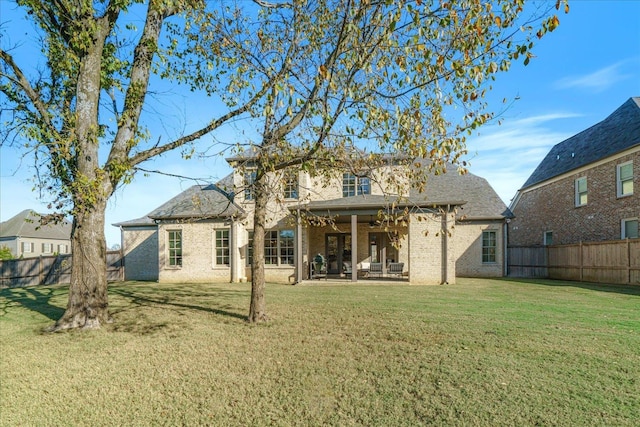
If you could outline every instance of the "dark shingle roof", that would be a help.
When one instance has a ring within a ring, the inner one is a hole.
[[[485,179],[469,173],[461,176],[453,165],[449,165],[446,173],[437,175],[431,174],[428,178],[424,193],[419,193],[416,189],[411,190],[408,200],[400,200],[396,205],[400,207],[409,206],[427,207],[454,205],[460,207],[457,217],[469,219],[497,219],[508,218],[513,216],[504,203]],[[394,202],[393,196],[371,195],[361,195],[352,197],[310,202],[306,207],[310,210],[342,210],[379,209]]]
[[[234,204],[224,191],[219,188],[214,184],[208,185],[194,185],[154,210],[147,215],[150,219],[167,219],[212,218],[227,217],[244,214],[241,208]]]
[[[69,240],[72,226],[69,222],[41,224],[41,217],[47,216],[28,209],[21,212],[8,220],[4,222],[0,223],[0,237],[24,237],[44,239]]]
[[[424,192],[420,193],[413,188],[410,193],[410,199],[416,203],[432,203],[436,202],[441,205],[448,204],[460,204],[455,202],[461,200],[465,202],[458,213],[458,217],[464,217],[468,219],[490,219],[509,218],[513,216],[502,200],[491,186],[487,180],[470,173],[460,175],[454,166],[448,166],[446,173],[429,176]]]
[[[629,99],[604,120],[589,128],[554,146],[528,179],[522,187],[524,189],[562,174],[610,156],[640,144],[640,97],[629,98]]]

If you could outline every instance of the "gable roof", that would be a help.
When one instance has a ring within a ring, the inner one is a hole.
[[[152,219],[167,219],[212,218],[229,217],[239,215],[243,215],[244,211],[233,202],[228,195],[215,184],[207,185],[194,185],[176,196],[151,212],[147,216]]]
[[[408,198],[397,203],[398,207],[412,206],[428,208],[428,207],[459,206],[457,218],[471,220],[476,219],[500,219],[514,217],[511,212],[486,180],[470,173],[461,175],[456,171],[456,167],[450,164],[447,167],[448,172],[436,175],[430,173],[423,192],[419,192],[412,187]],[[377,210],[393,202],[393,196],[373,195],[361,195],[350,197],[311,202],[304,207],[310,210],[354,210],[373,209]]]
[[[71,225],[67,220],[60,223],[53,223],[41,224],[41,217],[46,215],[39,214],[32,210],[28,209],[19,213],[5,222],[0,223],[0,237],[5,238],[12,238],[23,237],[43,239],[69,240],[71,233]]]
[[[514,217],[511,212],[486,179],[470,173],[462,175],[457,172],[455,166],[448,165],[447,172],[436,175],[432,174],[428,177],[424,191],[421,193],[412,188],[410,192],[410,199],[417,204],[431,204],[436,203],[440,205],[449,204],[462,205],[457,214],[458,218],[475,219],[497,219]],[[455,201],[464,201],[463,205]]]
[[[554,146],[521,188],[524,189],[557,176],[615,154],[640,144],[640,97],[634,97],[629,99],[604,120]]]

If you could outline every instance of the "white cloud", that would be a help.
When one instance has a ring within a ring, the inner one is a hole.
[[[591,90],[596,93],[602,92],[610,88],[620,81],[624,80],[630,76],[623,73],[622,69],[625,62],[619,62],[585,75],[579,75],[569,76],[557,81],[554,86],[559,89],[581,88]]]
[[[574,113],[554,113],[534,116],[506,122],[500,126],[491,126],[484,128],[480,136],[469,139],[467,143],[469,154],[470,172],[487,179],[505,203],[509,202],[551,148],[556,144],[566,139],[572,135],[553,128],[552,122],[577,117]]]

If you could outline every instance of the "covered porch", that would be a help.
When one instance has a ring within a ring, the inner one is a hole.
[[[437,284],[447,282],[450,276],[455,274],[455,262],[447,254],[447,233],[438,233],[446,225],[447,215],[431,211],[421,211],[403,215],[401,220],[380,222],[379,213],[389,202],[380,196],[358,196],[331,201],[313,202],[305,207],[291,210],[297,218],[297,230],[296,283],[310,283],[315,280],[346,282],[360,282],[424,283]],[[430,221],[418,221],[417,215],[430,216]],[[314,217],[332,219],[328,222],[313,221]]]

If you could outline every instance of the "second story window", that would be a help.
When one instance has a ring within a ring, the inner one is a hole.
[[[620,197],[631,195],[633,194],[633,162],[632,161],[618,165],[617,166],[617,196]]]
[[[582,177],[575,180],[575,207],[586,205],[588,197],[587,194],[587,177]]]
[[[347,197],[366,194],[371,194],[370,178],[366,177],[357,176],[349,173],[343,173],[343,197]]]
[[[285,173],[283,182],[284,188],[284,199],[298,199],[298,177],[297,173],[293,172],[288,172],[290,173]]]
[[[254,189],[254,185],[256,178],[256,174],[257,174],[255,170],[250,170],[245,172],[244,177],[244,192],[245,200],[249,201],[254,200],[255,196]]]

